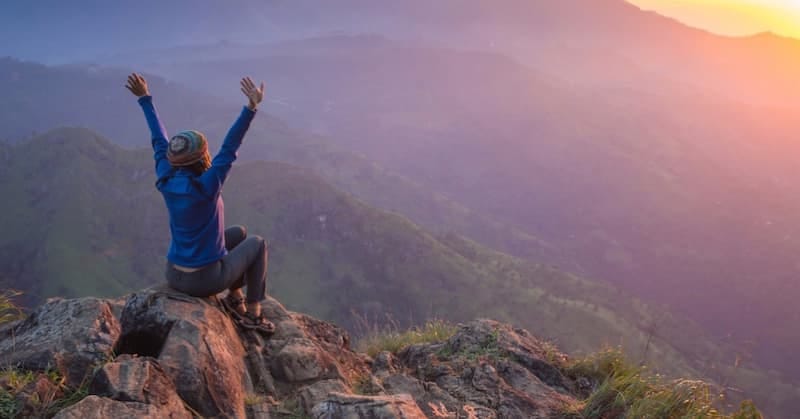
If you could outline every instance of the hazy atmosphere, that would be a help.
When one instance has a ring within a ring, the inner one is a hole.
[[[669,378],[704,379],[722,398],[713,403],[727,413],[749,398],[768,418],[793,418],[800,409],[800,166],[800,33],[800,8],[792,1],[457,0],[384,2],[368,0],[14,1],[0,4],[0,207],[0,290],[19,290],[14,300],[28,313],[50,297],[118,297],[164,282],[164,266],[174,227],[157,188],[149,128],[125,81],[132,72],[143,75],[167,132],[201,130],[213,157],[243,106],[259,105],[224,188],[225,222],[264,237],[269,251],[267,293],[291,310],[333,322],[357,338],[379,327],[410,328],[434,319],[454,323],[485,317],[521,327],[575,357],[619,347],[630,361]],[[252,97],[262,80],[266,86],[261,104]],[[246,75],[256,82],[251,89],[238,83]]]

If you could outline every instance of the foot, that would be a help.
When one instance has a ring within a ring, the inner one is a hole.
[[[275,331],[275,327],[273,323],[266,319],[263,314],[256,316],[253,314],[248,312],[243,315],[241,321],[238,323],[244,328],[257,331],[267,336],[272,335]]]
[[[244,303],[244,299],[235,297],[229,294],[224,297],[221,300],[222,305],[227,312],[237,321],[240,321],[246,313]]]

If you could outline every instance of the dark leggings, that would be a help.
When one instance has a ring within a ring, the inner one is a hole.
[[[166,278],[169,286],[179,291],[193,296],[204,297],[215,295],[227,289],[235,290],[247,285],[247,303],[261,302],[265,297],[267,266],[267,250],[265,241],[262,237],[255,235],[247,237],[246,228],[237,225],[227,228],[224,233],[225,243],[228,254],[218,261],[205,266],[195,272],[185,272],[175,269],[171,262],[167,261]]]

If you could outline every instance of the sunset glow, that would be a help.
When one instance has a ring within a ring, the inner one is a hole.
[[[646,10],[652,10],[664,15],[678,19],[690,25],[721,34],[732,35],[747,35],[767,31],[786,36],[800,38],[800,0],[628,0],[632,3]]]

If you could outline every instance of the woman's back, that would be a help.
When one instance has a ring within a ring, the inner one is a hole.
[[[188,267],[198,267],[214,262],[227,254],[224,241],[225,222],[224,217],[224,204],[220,193],[210,196],[194,173],[186,169],[177,169],[169,178],[158,182],[158,190],[162,193],[169,213],[170,229],[172,238],[167,258],[177,265]]]

